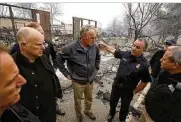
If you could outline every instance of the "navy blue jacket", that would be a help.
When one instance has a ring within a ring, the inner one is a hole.
[[[84,49],[81,45],[80,40],[76,40],[78,41],[75,41],[69,45],[64,47],[62,54],[60,54],[58,55],[56,64],[58,64],[58,67],[59,69],[63,74],[66,78],[69,74],[70,75],[72,79],[80,83],[85,84],[89,82],[93,82],[93,81],[95,78],[97,71],[98,69],[99,71],[100,59],[100,55],[99,50],[96,44],[92,44],[91,46],[86,49]],[[64,64],[66,59],[67,63],[67,68],[69,69],[66,69]]]

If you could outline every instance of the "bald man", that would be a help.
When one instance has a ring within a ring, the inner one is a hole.
[[[56,66],[55,60],[56,58],[56,52],[53,47],[53,45],[50,41],[46,41],[45,39],[45,46],[46,44],[45,49],[43,52],[48,58],[49,59],[50,59],[50,55],[51,55],[53,63],[54,69]],[[31,22],[27,24],[26,27],[30,27],[36,29],[38,31],[44,36],[44,31],[40,24],[37,22]],[[19,44],[18,43],[16,44],[11,48],[10,53],[11,55],[16,52],[20,50],[19,48]],[[62,110],[58,104],[56,106],[56,110],[57,114],[61,115],[65,115],[65,111]],[[58,96],[62,96],[58,94],[60,93],[58,93],[56,96],[56,101],[58,101],[58,98],[62,99],[60,98],[63,98]],[[57,88],[60,87],[61,87],[59,82],[57,83],[55,84],[57,84]]]
[[[43,122],[55,122],[56,120],[56,108],[55,95],[57,92],[61,92],[61,89],[57,89],[55,83],[57,83],[58,79],[52,66],[48,59],[43,53],[44,49],[45,49],[44,44],[44,36],[38,31],[32,28],[28,27],[22,27],[17,33],[17,39],[20,47],[20,51],[13,54],[13,57],[19,69],[21,75],[27,80],[27,84],[22,87],[22,91],[20,92],[21,98],[19,103],[23,105]],[[8,113],[7,115],[6,113],[7,117],[9,117]]]

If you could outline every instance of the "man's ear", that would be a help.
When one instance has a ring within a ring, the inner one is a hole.
[[[180,66],[176,61],[175,64],[173,67],[174,68],[176,68]]]
[[[24,41],[22,41],[18,44],[22,47],[24,47],[28,44]]]

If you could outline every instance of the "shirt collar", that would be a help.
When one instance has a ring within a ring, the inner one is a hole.
[[[26,64],[24,65],[34,64],[34,63],[37,59],[37,57],[33,63],[29,61],[26,57],[19,52],[18,53],[18,58],[21,63]]]
[[[141,55],[137,57],[132,55],[130,50],[129,54],[130,52],[130,56],[129,57],[137,60],[138,62],[143,56],[143,54],[141,54]]]

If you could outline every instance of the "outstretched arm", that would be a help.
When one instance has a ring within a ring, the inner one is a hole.
[[[101,41],[98,43],[99,48],[104,51],[106,51],[110,53],[114,54],[116,50],[114,47],[108,45]]]

